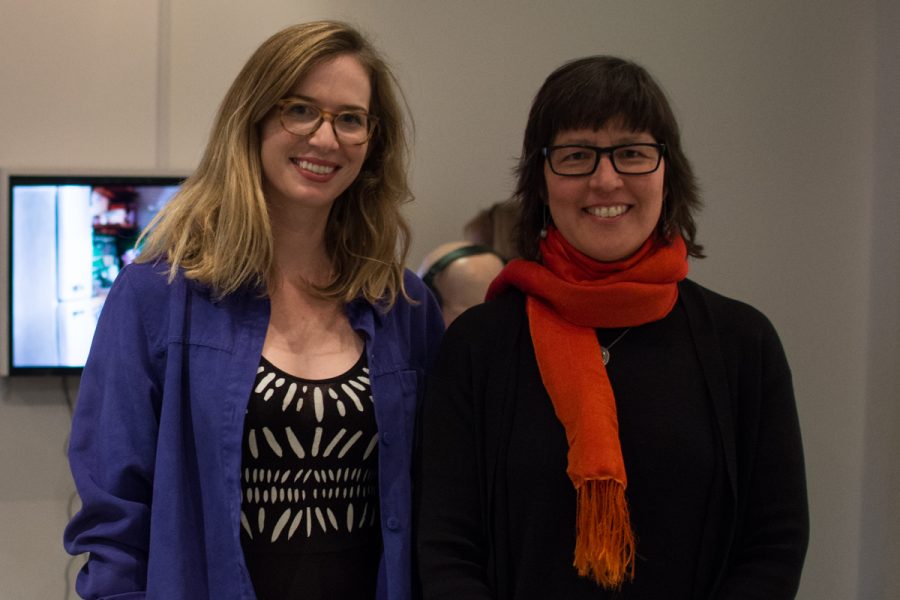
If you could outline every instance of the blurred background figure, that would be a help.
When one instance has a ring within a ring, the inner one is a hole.
[[[434,294],[441,306],[446,327],[466,309],[484,301],[485,294],[491,281],[499,274],[505,263],[504,258],[490,248],[465,241],[455,241],[442,244],[426,255],[418,271],[419,275]]]
[[[463,230],[464,238],[471,243],[489,248],[508,261],[518,257],[518,251],[516,247],[515,227],[518,219],[519,211],[518,206],[512,199],[507,201],[495,203],[490,207],[481,211],[465,225]]]

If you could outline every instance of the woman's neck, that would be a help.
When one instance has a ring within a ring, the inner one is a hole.
[[[332,264],[325,247],[325,230],[329,213],[323,211],[279,210],[270,207],[270,217],[273,239],[273,245],[276,275],[278,279],[277,284],[292,282],[296,283],[303,282],[321,285],[328,283],[332,276]]]

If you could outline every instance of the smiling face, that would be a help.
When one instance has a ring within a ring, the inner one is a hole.
[[[263,175],[263,188],[270,205],[275,210],[302,208],[327,215],[333,202],[351,185],[358,175],[366,156],[368,142],[360,145],[340,144],[336,138],[331,123],[326,119],[312,135],[298,136],[285,130],[280,121],[279,109],[274,108],[262,123],[260,152]],[[370,76],[353,55],[340,55],[315,66],[291,91],[290,96],[300,98],[330,113],[345,111],[368,111],[371,94]]]
[[[596,260],[606,262],[621,260],[631,256],[652,234],[659,221],[662,210],[664,191],[665,160],[654,173],[639,175],[621,175],[614,170],[608,154],[604,154],[595,172],[589,176],[569,177],[554,174],[545,160],[544,171],[549,209],[553,222],[564,238],[578,250]],[[632,131],[613,122],[609,122],[597,130],[587,129],[564,130],[558,133],[552,141],[552,145],[579,144],[604,147],[631,143],[658,142],[649,133]]]

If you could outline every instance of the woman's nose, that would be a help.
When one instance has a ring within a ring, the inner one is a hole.
[[[329,118],[323,118],[320,125],[308,138],[308,143],[313,146],[330,149],[337,148],[339,144],[333,125],[333,121]]]
[[[623,184],[621,176],[615,169],[613,165],[611,156],[604,154],[601,157],[595,170],[590,176],[589,181],[591,187],[603,191],[610,191],[616,189]]]

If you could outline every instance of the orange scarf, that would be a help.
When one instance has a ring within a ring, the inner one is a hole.
[[[541,244],[543,263],[521,260],[512,260],[492,283],[487,294],[488,300],[512,286],[527,294],[526,310],[540,374],[557,416],[564,427],[569,445],[567,473],[577,491],[576,542],[573,563],[580,576],[590,577],[605,588],[616,588],[633,577],[635,546],[625,495],[627,480],[619,439],[615,399],[602,359],[595,329],[629,327],[662,319],[673,309],[678,294],[677,282],[685,278],[688,270],[686,248],[680,236],[664,247],[649,239],[634,255],[623,261],[601,264],[573,248],[553,226]]]

